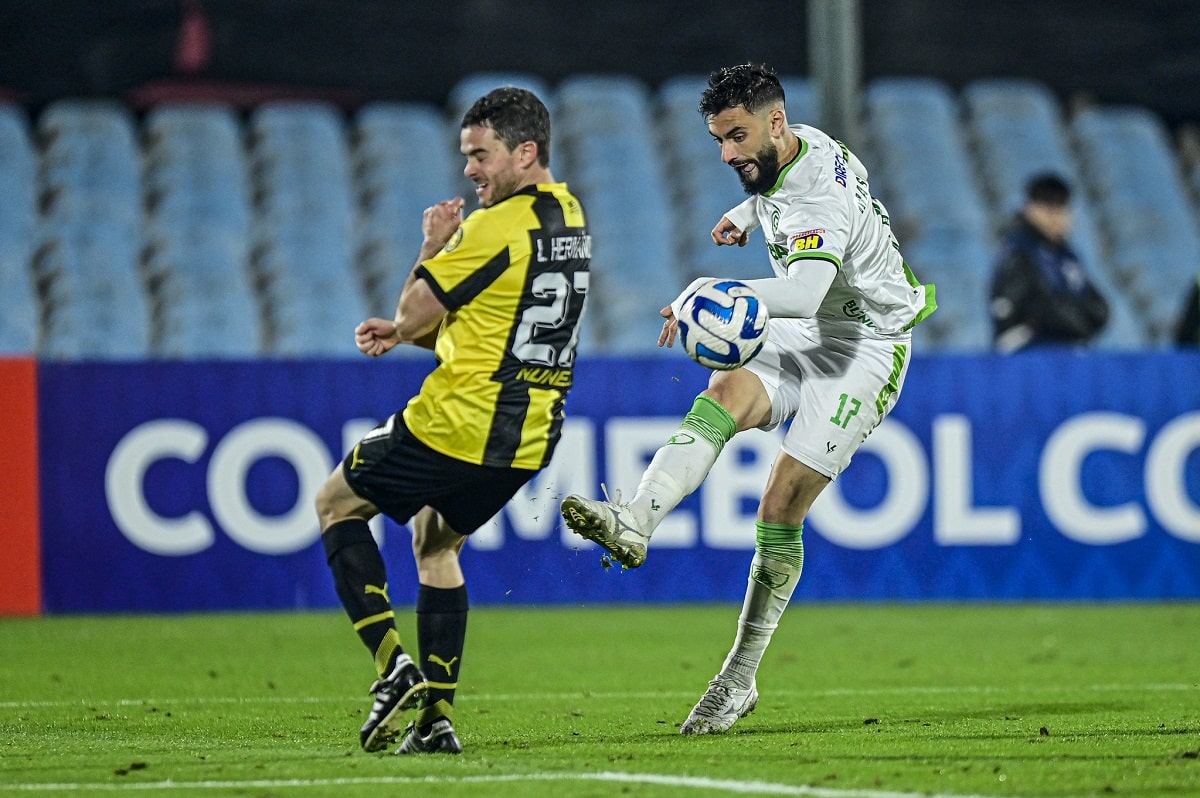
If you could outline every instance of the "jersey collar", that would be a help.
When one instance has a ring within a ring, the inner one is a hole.
[[[770,189],[763,193],[763,196],[771,196],[781,188],[786,176],[793,166],[797,164],[805,155],[808,149],[808,145],[806,141],[798,136],[799,148],[796,156],[785,165],[780,171],[775,183]]]

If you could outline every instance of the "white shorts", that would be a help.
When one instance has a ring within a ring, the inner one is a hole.
[[[846,467],[857,449],[894,406],[903,385],[911,355],[911,335],[885,340],[822,337],[816,321],[781,318],[770,323],[768,338],[759,354],[743,368],[759,376],[771,400],[772,418],[762,429],[771,430],[792,418],[781,448],[786,454],[834,480]]]

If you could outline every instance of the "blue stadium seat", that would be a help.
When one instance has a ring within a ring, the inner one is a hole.
[[[37,216],[36,187],[38,156],[33,145],[28,117],[20,107],[12,104],[0,104],[0,242],[8,242],[14,239],[28,239],[35,229]]]
[[[1200,264],[1200,227],[1187,193],[1172,143],[1161,120],[1145,108],[1125,106],[1100,106],[1082,110],[1071,122],[1071,131],[1087,169],[1085,176],[1096,203],[1102,231],[1110,248],[1114,275],[1127,292],[1145,327],[1151,344],[1167,344],[1178,312],[1178,295]]]
[[[37,133],[41,146],[39,192],[45,222],[52,225],[95,224],[120,228],[129,238],[140,235],[141,212],[140,155],[136,137],[136,125],[130,112],[115,101],[63,99],[53,102],[43,111],[37,122]]]
[[[30,263],[37,220],[36,190],[37,155],[32,142],[29,120],[23,109],[13,104],[0,104],[0,294],[4,303],[4,312],[0,314],[0,354],[27,354],[35,352],[40,322],[40,311]]]
[[[820,128],[822,106],[818,91],[812,80],[806,76],[785,74],[778,76],[785,92],[785,106],[788,119],[791,124],[803,123]]]
[[[369,315],[353,265],[351,240],[347,237],[295,235],[271,240],[252,255],[251,262],[260,284],[267,328],[266,353],[275,356],[349,356],[358,354],[353,344],[353,328]]]
[[[744,197],[733,171],[723,164],[696,108],[707,76],[678,74],[653,89],[628,74],[576,74],[553,85],[527,72],[487,72],[466,76],[442,105],[373,101],[351,116],[325,102],[272,102],[246,115],[220,103],[169,103],[150,109],[141,120],[113,100],[67,99],[51,103],[34,118],[18,106],[0,103],[0,291],[7,311],[0,317],[0,353],[37,351],[42,357],[71,359],[356,356],[351,330],[366,315],[389,315],[420,244],[420,212],[436,200],[471,192],[456,145],[458,121],[468,105],[494,87],[511,83],[535,90],[554,113],[553,169],[585,202],[595,240],[590,302],[580,349],[584,355],[658,353],[659,309],[697,275],[756,278],[769,273],[760,238],[745,248],[715,247],[707,235],[718,217]],[[1164,343],[1178,312],[1177,292],[1200,264],[1200,219],[1162,121],[1144,109],[1100,107],[1081,111],[1068,125],[1053,94],[1037,80],[974,80],[958,95],[937,79],[897,77],[871,80],[865,91],[868,140],[859,148],[876,194],[888,205],[903,252],[919,278],[937,283],[941,310],[922,327],[930,350],[973,350],[990,345],[986,306],[994,236],[1020,203],[1024,182],[1034,171],[1057,170],[1077,187],[1074,244],[1112,305],[1112,320],[1096,344],[1101,348],[1135,349]],[[805,75],[782,75],[792,122],[819,123],[819,96]],[[426,355],[408,346],[400,354]]]
[[[358,213],[353,184],[348,124],[339,110],[325,102],[270,102],[252,112],[248,124],[251,136],[251,172],[255,203],[254,240],[249,262],[264,310],[264,352],[271,356],[340,356],[356,354],[351,330],[366,316],[361,285],[353,260],[354,237]]]
[[[130,111],[114,100],[63,99],[52,103],[37,117],[36,130],[41,149],[38,184],[42,212],[32,262],[41,300],[42,334],[39,341],[39,355],[54,358],[117,359],[145,357],[149,352],[150,331],[149,298],[138,271],[143,232],[140,154],[136,123]]]
[[[945,84],[932,78],[897,77],[873,79],[866,88],[867,125],[870,144],[860,155],[867,166],[873,193],[885,204],[902,250],[920,280],[937,283],[941,310],[927,323],[937,347],[958,349],[985,348],[976,319],[987,317],[985,285],[989,270],[989,253],[992,241],[991,222],[968,152],[957,95]]]
[[[708,80],[702,75],[680,75],[665,81],[657,92],[659,137],[667,145],[661,150],[666,162],[667,187],[673,213],[674,241],[679,270],[685,282],[700,276],[748,278],[769,276],[770,268],[759,238],[745,247],[716,247],[708,235],[721,216],[745,198],[734,171],[722,162],[719,151],[698,111],[698,102]]]
[[[356,116],[353,154],[355,193],[358,201],[359,221],[356,236],[356,267],[373,314],[390,314],[422,242],[421,220],[424,209],[436,202],[465,192],[457,148],[457,130],[447,123],[440,109],[417,103],[379,102],[363,107]]]
[[[963,89],[963,96],[985,194],[992,198],[992,214],[997,232],[1010,221],[1024,201],[1025,186],[1032,176],[1049,171],[1061,175],[1073,188],[1074,223],[1070,241],[1100,291],[1110,303],[1112,320],[1096,344],[1105,348],[1127,348],[1143,346],[1147,340],[1147,331],[1136,319],[1137,314],[1113,270],[1099,235],[1095,210],[1070,143],[1058,101],[1046,85],[1033,80],[998,78],[974,81]]]
[[[251,218],[248,172],[239,121],[233,109],[225,106],[206,104],[175,103],[159,106],[148,112],[146,119],[144,182],[148,213],[164,231],[173,226],[185,228],[200,227],[248,237]]]
[[[534,73],[519,71],[487,71],[468,74],[459,79],[450,90],[446,104],[450,125],[457,130],[463,116],[476,101],[497,87],[510,85],[532,91],[547,107],[553,117],[555,112],[553,95],[551,85],[543,78]]]
[[[555,162],[562,167],[556,175],[566,178],[586,208],[594,243],[592,263],[592,329],[602,332],[604,345],[610,345],[616,335],[629,336],[629,344],[641,351],[657,351],[656,341],[661,322],[656,312],[686,286],[685,273],[679,268],[673,240],[674,227],[663,162],[649,142],[657,141],[657,130],[652,117],[651,95],[644,83],[629,76],[579,74],[560,82],[554,101],[557,109]]]
[[[328,104],[316,102],[277,102],[264,105],[255,110],[250,117],[252,178],[260,219],[278,229],[297,228],[306,229],[315,224],[329,228],[344,236],[353,229],[354,204],[351,194],[351,171],[348,145],[343,119],[337,109]]]
[[[252,357],[262,354],[262,310],[249,279],[245,239],[235,236],[220,236],[202,228],[193,227],[173,230],[162,236],[151,235],[151,242],[144,256],[143,273],[152,285],[154,330],[151,347],[153,356],[167,358],[233,358]]]
[[[989,245],[976,237],[960,232],[940,230],[919,238],[901,248],[906,259],[916,276],[925,283],[935,282],[938,311],[920,324],[919,345],[944,351],[977,351],[989,349],[991,345],[990,317],[988,313],[989,265],[992,255]]]
[[[233,108],[222,104],[177,102],[160,105],[148,111],[144,123],[146,222],[147,247],[143,255],[143,272],[151,292],[154,326],[151,348],[153,356],[172,359],[253,357],[262,353],[261,311],[250,277],[247,261],[254,218],[250,195],[250,178],[241,120]]]
[[[44,298],[44,333],[39,354],[52,358],[75,359],[122,359],[147,357],[150,353],[150,315],[149,302],[137,271],[138,246],[119,231],[92,224],[56,229],[43,240],[34,255],[34,270]]]
[[[872,142],[870,159],[865,158],[873,190],[889,209],[893,226],[901,238],[901,243],[939,227],[965,231],[986,241],[989,230],[988,216],[967,151],[957,98],[945,84],[930,78],[881,78],[870,82],[865,90],[869,134]]]

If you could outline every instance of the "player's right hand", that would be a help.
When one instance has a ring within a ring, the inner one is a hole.
[[[380,318],[370,318],[360,323],[355,329],[355,340],[357,348],[364,354],[375,358],[385,353],[395,346],[398,341],[396,325],[394,321]]]
[[[712,239],[718,246],[727,245],[732,245],[745,246],[748,240],[747,234],[742,230],[736,226],[726,217],[723,216],[711,232]]]
[[[672,306],[669,305],[660,310],[660,314],[665,320],[658,341],[658,346],[661,347],[665,346],[669,348],[673,346],[678,333],[678,320],[676,317]]]

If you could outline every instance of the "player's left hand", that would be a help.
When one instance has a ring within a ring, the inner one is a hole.
[[[742,247],[748,243],[748,235],[734,224],[726,217],[722,217],[710,234],[713,241],[719,246],[735,245]]]
[[[678,333],[678,320],[671,305],[669,305],[660,310],[660,314],[665,320],[658,341],[658,346],[661,347],[665,346],[669,348],[673,346]]]
[[[464,200],[459,196],[452,199],[439,201],[424,211],[422,222],[422,231],[424,238],[424,244],[432,250],[439,250],[444,247],[454,233],[462,225]]]

